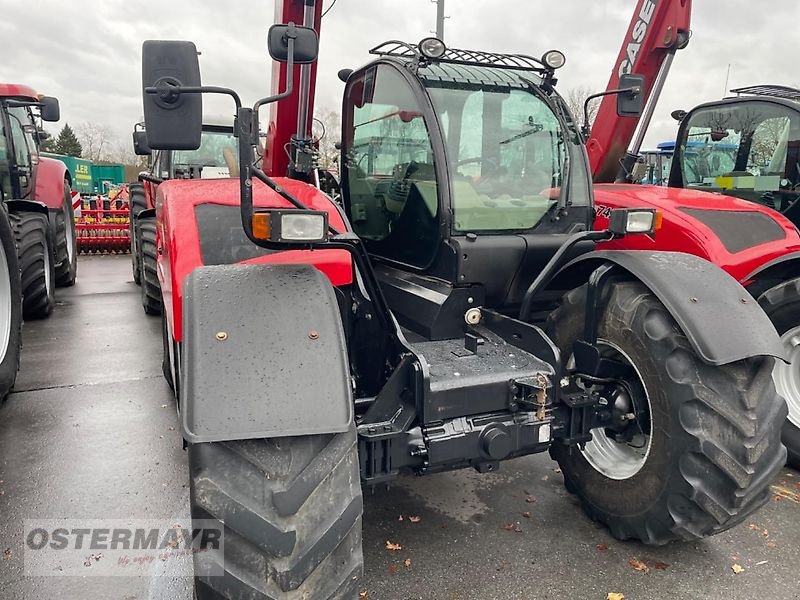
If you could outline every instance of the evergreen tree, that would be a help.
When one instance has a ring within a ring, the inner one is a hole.
[[[77,137],[69,124],[65,124],[58,136],[53,147],[53,151],[59,154],[76,157],[81,157],[82,153],[82,147]]]

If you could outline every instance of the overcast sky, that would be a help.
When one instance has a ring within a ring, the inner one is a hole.
[[[128,140],[132,124],[141,116],[140,75],[141,42],[146,39],[189,39],[202,51],[201,64],[204,84],[234,87],[248,104],[269,92],[270,64],[265,48],[266,32],[274,17],[274,0],[256,2],[196,0],[80,0],[32,0],[14,3],[6,0],[0,20],[0,81],[28,83],[41,92],[61,99],[62,122],[50,128],[55,133],[65,121],[76,127],[87,120],[109,126],[118,138]],[[649,145],[674,137],[676,126],[669,112],[723,96],[729,63],[731,67],[729,87],[765,83],[800,85],[796,62],[800,45],[796,32],[800,17],[800,0],[695,0],[692,44],[678,55],[647,139]],[[637,0],[446,0],[445,40],[449,46],[536,55],[555,47],[565,52],[568,64],[560,73],[560,91],[565,94],[572,87],[588,86],[599,91],[604,89]],[[339,108],[342,86],[335,75],[339,68],[358,66],[368,60],[367,49],[387,39],[418,40],[435,28],[436,6],[429,0],[339,0],[323,21],[317,92],[318,108]],[[332,0],[322,0],[327,8]]]

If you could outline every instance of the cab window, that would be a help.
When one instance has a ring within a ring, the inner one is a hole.
[[[355,231],[364,241],[371,253],[424,269],[433,260],[438,246],[438,195],[435,164],[428,125],[423,116],[422,106],[403,77],[392,66],[379,64],[369,68],[361,76],[351,80],[346,93],[346,183],[348,190],[348,214]]]
[[[796,203],[800,186],[800,113],[782,104],[768,102],[755,101],[736,104],[727,104],[700,110],[691,116],[686,134],[681,142],[681,172],[685,186],[712,190],[762,203],[783,211]]]

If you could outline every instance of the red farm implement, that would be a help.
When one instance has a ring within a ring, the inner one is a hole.
[[[73,196],[77,234],[78,249],[80,253],[91,254],[125,253],[130,250],[128,193],[127,186],[124,185],[116,189],[110,190],[107,195]]]

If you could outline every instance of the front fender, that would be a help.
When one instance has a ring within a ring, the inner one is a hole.
[[[200,266],[187,277],[184,286],[181,406],[181,425],[184,438],[191,443],[345,432],[354,420],[348,356],[341,317],[333,286],[319,270],[309,265],[240,265]]]
[[[66,168],[65,164],[58,160],[40,156],[37,168],[35,182],[35,194],[36,200],[43,203],[50,209],[61,210],[64,205],[64,181],[66,180],[71,182],[71,178]]]
[[[48,207],[43,203],[37,201],[12,199],[5,202],[10,213],[21,212],[37,212],[43,214],[48,215]]]
[[[701,258],[677,252],[627,251],[596,251],[577,258],[563,268],[556,278],[579,285],[588,281],[588,276],[600,265],[610,262],[640,281],[661,301],[676,321],[701,359],[711,365],[722,365],[757,356],[769,356],[786,359],[776,331],[769,319],[753,298],[735,279],[713,264]]]

